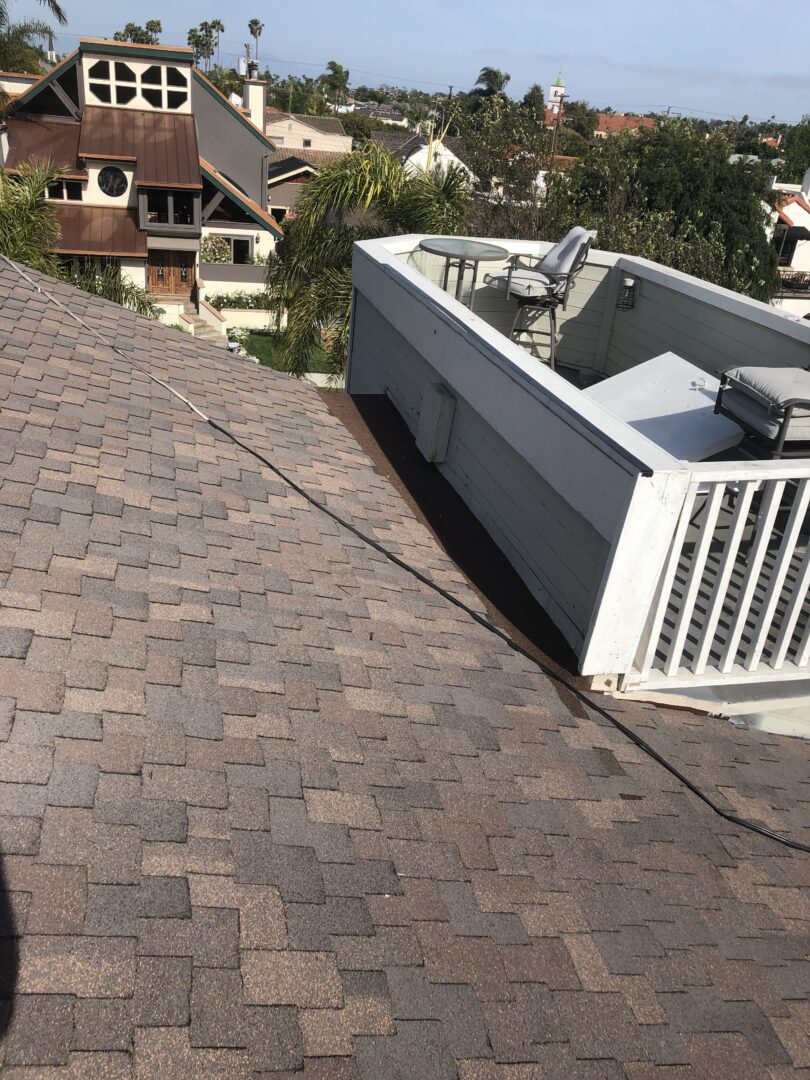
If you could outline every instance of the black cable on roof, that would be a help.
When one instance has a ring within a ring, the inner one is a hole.
[[[446,589],[366,534],[300,485],[260,452],[234,435],[228,428],[207,416],[201,409],[169,384],[158,378],[139,362],[110,342],[97,330],[86,323],[57,298],[42,287],[6,256],[2,255],[3,260],[33,287],[107,347],[183,403],[211,427],[266,467],[308,503],[347,530],[357,538],[469,616],[477,623],[504,642],[507,646],[530,661],[547,677],[564,688],[586,706],[607,721],[681,783],[716,814],[728,822],[773,840],[789,848],[810,854],[810,845],[783,835],[721,807],[644,739],[569,681],[534,656],[495,624]]]

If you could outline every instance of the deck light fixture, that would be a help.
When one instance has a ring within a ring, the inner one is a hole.
[[[632,310],[635,306],[638,289],[638,279],[628,274],[623,276],[616,303],[616,309],[620,311],[627,311]]]

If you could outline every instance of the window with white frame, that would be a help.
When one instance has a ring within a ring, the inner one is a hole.
[[[82,185],[80,181],[64,180],[58,180],[48,185],[47,192],[47,197],[49,200],[72,201],[82,201]]]

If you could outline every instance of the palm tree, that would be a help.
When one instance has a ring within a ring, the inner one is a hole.
[[[0,12],[0,69],[7,71],[36,72],[41,70],[46,57],[43,45],[52,32],[47,24],[34,20],[30,20],[20,23],[5,23]]]
[[[507,85],[511,78],[510,74],[504,72],[496,68],[485,66],[481,70],[471,94],[476,97],[490,97],[503,94]]]
[[[210,22],[210,29],[215,35],[215,39],[217,55],[217,61],[216,66],[220,68],[220,40],[221,34],[225,32],[225,27],[221,20],[215,19]]]
[[[65,11],[58,2],[58,0],[39,0],[50,12],[60,25],[65,25],[67,22],[67,15]],[[10,14],[7,0],[0,0],[0,26],[7,27],[10,23]]]
[[[0,171],[0,253],[11,259],[48,274],[58,273],[58,261],[53,251],[59,237],[59,226],[52,204],[44,202],[48,187],[62,176],[61,172],[47,165],[23,164],[13,177]]]
[[[336,61],[332,60],[326,64],[327,73],[321,77],[321,81],[327,90],[332,93],[335,106],[339,104],[340,99],[345,96],[348,88],[349,76],[349,71]]]
[[[258,62],[258,41],[264,28],[264,24],[258,19],[254,18],[249,21],[248,27],[249,33],[254,40],[255,44],[254,61]]]
[[[296,217],[286,226],[284,237],[268,267],[268,284],[271,300],[279,314],[287,310],[287,325],[283,336],[282,360],[287,371],[297,376],[306,372],[315,349],[326,344],[333,374],[340,375],[345,365],[351,306],[351,259],[353,242],[372,237],[408,232],[464,234],[472,198],[466,173],[454,165],[445,170],[409,172],[378,143],[370,141],[356,152],[345,156],[308,181],[296,209]]]

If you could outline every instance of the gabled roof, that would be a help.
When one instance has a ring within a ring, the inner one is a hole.
[[[82,117],[79,156],[86,158],[136,161],[137,165],[136,177],[138,185],[198,189],[202,187],[194,115],[182,113],[86,106]]]
[[[281,227],[269,213],[226,178],[211,164],[204,159],[199,158],[202,175],[227,196],[263,228],[272,232],[276,238],[281,238],[282,234]]]
[[[327,151],[293,148],[282,148],[268,156],[268,175],[270,179],[279,179],[284,176],[307,169],[311,171],[340,159],[345,153],[338,151]]]
[[[292,119],[321,133],[345,136],[346,132],[339,118],[324,116],[313,116],[306,114],[300,114],[286,113],[269,106],[266,110],[266,122],[269,127]]]
[[[50,71],[27,90],[14,99],[14,109],[24,106],[29,105],[36,95],[47,87],[77,63],[79,56],[78,48],[54,66]]]

